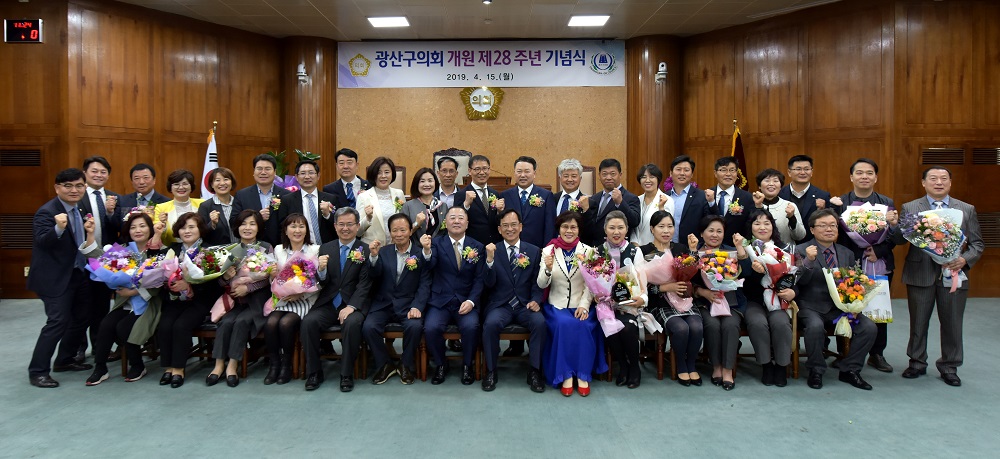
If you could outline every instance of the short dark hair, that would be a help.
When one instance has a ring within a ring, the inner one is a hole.
[[[148,213],[144,212],[136,212],[128,215],[123,225],[122,231],[125,241],[129,242],[133,241],[130,231],[131,226],[136,219],[143,219],[146,223],[150,232],[150,239],[153,235],[154,231],[153,229],[154,225],[152,219]]]
[[[156,173],[154,168],[150,165],[145,163],[136,163],[130,170],[130,179],[135,172],[143,170],[148,170],[154,179],[156,177]]]
[[[685,162],[689,163],[693,172],[695,169],[695,162],[690,156],[681,154],[677,156],[671,161],[670,168],[671,172],[678,164]]]
[[[761,171],[756,175],[755,179],[758,186],[759,187],[764,180],[771,177],[777,177],[782,186],[784,185],[785,178],[784,174],[777,170],[772,168],[768,168]]]
[[[396,213],[390,216],[387,220],[387,228],[391,228],[394,221],[402,219],[406,221],[407,225],[407,228],[412,228],[412,221],[408,215],[400,212],[401,213]]]
[[[794,163],[799,162],[808,162],[811,167],[814,163],[812,158],[807,155],[801,154],[799,155],[795,155],[791,157],[788,161],[788,168],[791,169]]]
[[[257,225],[258,231],[255,235],[255,239],[259,236],[260,232],[264,229],[265,223],[262,216],[258,211],[250,209],[244,209],[230,222],[231,230],[234,236],[238,239],[240,239],[239,228],[248,218],[253,218],[253,219]]]
[[[210,172],[208,179],[208,187],[214,194],[215,192],[213,183],[216,177],[216,175],[220,175],[231,180],[231,194],[237,187],[237,182],[234,173],[230,169],[223,167],[218,167]]]
[[[106,168],[109,174],[112,169],[110,164],[107,159],[102,156],[91,156],[83,160],[82,167],[83,170],[86,171],[92,163],[96,162],[100,164]]]
[[[267,154],[261,154],[254,157],[252,161],[252,165],[255,169],[258,162],[263,161],[269,162],[273,168],[277,169],[277,162],[275,158],[271,155]]]
[[[394,163],[389,157],[380,156],[375,158],[366,170],[366,178],[373,186],[376,183],[379,171],[382,165],[388,165],[391,172],[391,177],[390,184],[396,180],[396,167]]]
[[[617,159],[611,158],[606,158],[599,163],[598,172],[605,169],[613,167],[620,173],[622,169],[621,164]]]
[[[459,167],[458,161],[454,158],[450,156],[443,156],[439,158],[438,159],[436,163],[437,169],[441,168],[444,162],[450,161],[451,162],[455,165],[456,169]]]
[[[502,220],[503,220],[503,218],[510,214],[515,214],[519,223],[522,223],[522,219],[520,215],[515,209],[511,208],[505,208],[504,211],[499,214],[498,218],[498,222]]]
[[[433,178],[435,184],[434,187],[435,192],[440,186],[440,182],[437,176],[431,168],[423,167],[416,172],[410,186],[410,195],[413,200],[420,196],[419,183],[425,174],[430,174]]]
[[[320,168],[317,162],[312,160],[305,159],[299,161],[296,165],[294,170],[296,175],[300,172],[301,167],[305,165],[312,165],[314,168],[317,175],[320,171]]]
[[[358,160],[358,154],[354,151],[348,148],[342,148],[336,152],[334,158],[335,162],[338,160],[340,156],[345,156],[352,159],[356,161]]]
[[[784,247],[784,243],[781,239],[779,230],[773,217],[769,211],[765,209],[753,209],[750,213],[746,222],[745,230],[747,235],[748,234],[752,235],[752,225],[759,217],[764,216],[771,223],[772,227],[771,242],[773,242],[775,246],[780,248]]]
[[[531,164],[533,169],[537,169],[537,163],[535,159],[531,157],[527,156],[521,156],[514,160],[514,165],[515,167],[518,162],[523,162]]]
[[[658,184],[663,181],[663,173],[659,167],[654,164],[650,163],[644,165],[640,167],[636,175],[637,182],[641,182],[643,175],[648,172],[652,176],[656,177]]]
[[[308,222],[304,214],[298,213],[291,213],[281,222],[280,233],[280,240],[283,248],[290,249],[291,243],[287,235],[287,228],[293,223],[301,223],[305,225],[306,231],[304,240],[307,245],[310,240],[310,230]]]
[[[180,240],[179,233],[182,228],[186,225],[188,220],[193,220],[196,224],[199,232],[199,236],[202,237],[206,236],[209,230],[208,226],[204,219],[196,212],[187,212],[180,215],[171,228],[176,240]]]
[[[470,166],[477,162],[484,162],[488,165],[491,165],[489,158],[483,155],[478,154],[471,157],[469,163]]]
[[[168,175],[167,180],[167,186],[168,190],[171,189],[174,184],[179,183],[184,180],[186,180],[190,183],[192,187],[192,192],[194,186],[197,185],[193,173],[187,170],[183,169],[179,169],[172,172]]]
[[[878,166],[876,162],[870,159],[866,158],[858,158],[850,167],[850,173],[853,174],[855,168],[858,164],[863,163],[868,164],[872,166],[876,175],[877,175],[879,170]]]
[[[717,222],[721,224],[725,229],[725,219],[718,215],[708,215],[699,220],[698,231],[699,235],[705,231],[713,222]]]
[[[834,218],[839,221],[838,215],[834,209],[829,208],[825,208],[814,211],[809,217],[808,222],[809,227],[814,227],[817,220],[821,218],[829,216]]]
[[[733,156],[724,156],[719,158],[715,161],[714,168],[716,171],[720,168],[731,164],[736,166],[738,169],[739,164],[738,160]]]
[[[582,225],[583,217],[579,212],[566,210],[558,216],[555,221],[555,227],[558,234],[558,229],[565,223],[571,220],[575,221],[582,231]]]
[[[947,168],[943,166],[930,166],[923,171],[922,176],[922,180],[926,180],[927,176],[928,173],[933,170],[942,170],[948,173],[949,179],[952,177],[952,172]]]
[[[57,184],[72,182],[85,179],[85,174],[80,169],[74,168],[69,168],[61,171],[56,174],[54,183]]]
[[[668,218],[670,219],[671,223],[676,223],[671,213],[664,210],[657,210],[652,214],[650,218],[649,225],[650,229],[651,229],[660,223],[663,219]]]

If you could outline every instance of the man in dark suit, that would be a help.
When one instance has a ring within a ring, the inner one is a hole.
[[[420,254],[421,248],[410,240],[411,221],[406,214],[398,213],[388,218],[388,226],[392,245],[380,248],[382,242],[374,240],[370,246],[372,268],[370,272],[373,280],[380,280],[362,328],[363,335],[373,354],[377,370],[372,380],[372,384],[383,384],[394,374],[398,373],[403,384],[412,384],[414,380],[415,357],[423,329],[423,315],[430,295],[431,273]],[[399,367],[392,366],[388,350],[382,338],[387,323],[400,323],[403,328],[403,353]]]
[[[138,163],[130,169],[130,179],[134,192],[119,197],[116,208],[115,216],[109,220],[109,225],[117,235],[116,240],[124,241],[125,237],[121,227],[123,219],[133,208],[140,207],[154,206],[158,204],[167,202],[171,199],[155,191],[156,171],[152,166],[144,163]]]
[[[676,229],[672,241],[676,243],[686,243],[689,234],[694,234],[700,239],[698,228],[703,217],[710,214],[711,210],[704,191],[697,188],[692,182],[695,169],[695,161],[686,155],[681,155],[674,158],[671,163],[670,174],[672,186],[667,193],[673,200],[674,208],[672,212],[675,222]]]
[[[560,214],[567,211],[580,211],[579,203],[580,199],[586,196],[581,192],[580,187],[583,171],[583,167],[579,160],[570,158],[562,160],[557,167],[561,191],[554,196],[554,210],[549,217],[552,221],[554,230],[554,222],[556,218]],[[548,244],[547,240],[541,247]]]
[[[458,192],[462,190],[457,186],[458,170],[459,165],[456,159],[450,156],[442,156],[437,159],[436,165],[437,169],[436,171],[439,181],[439,188],[434,196],[447,208],[460,204],[464,197]],[[489,175],[487,172],[487,179]]]
[[[87,190],[82,170],[73,168],[61,171],[56,175],[54,188],[57,196],[40,207],[33,219],[33,235],[32,254],[26,288],[36,293],[43,302],[47,319],[38,337],[28,369],[30,383],[36,387],[51,388],[58,387],[59,383],[50,377],[50,371],[86,371],[92,369],[91,365],[73,361],[80,344],[85,337],[86,320],[92,298],[88,274],[85,268],[87,260],[77,251],[84,239],[83,217],[77,206]],[[58,344],[59,350],[54,363],[50,368],[52,356]]]
[[[280,201],[282,197],[290,193],[288,190],[274,185],[277,163],[273,156],[266,154],[262,154],[255,157],[253,161],[254,168],[253,173],[255,184],[237,191],[235,198],[237,205],[242,209],[247,209],[259,211],[265,223],[263,228],[259,229],[258,238],[275,246],[280,244],[280,237],[279,230],[281,222],[279,218]]]
[[[810,216],[809,227],[815,239],[795,247],[796,258],[801,261],[799,276],[796,282],[795,297],[799,306],[798,319],[805,341],[809,373],[807,385],[815,390],[823,387],[823,375],[827,368],[823,353],[826,347],[826,331],[843,313],[833,304],[822,268],[850,267],[855,265],[854,255],[849,249],[836,243],[838,235],[838,215],[831,209],[821,209]],[[857,321],[853,326],[849,353],[840,363],[840,380],[867,391],[873,389],[860,375],[865,358],[874,342],[877,326],[863,314],[857,314]]]
[[[811,179],[813,175],[813,159],[806,155],[795,155],[789,159],[788,164],[789,185],[779,190],[779,197],[791,202],[797,206],[804,221],[808,221],[811,214],[817,210],[830,207],[831,194],[811,184]],[[800,243],[811,238],[807,233],[805,238],[795,242]]]
[[[748,239],[752,237],[747,230],[747,219],[754,204],[753,197],[750,193],[740,188],[735,185],[739,171],[739,164],[734,156],[725,156],[718,159],[715,164],[715,175],[717,182],[716,186],[705,190],[706,201],[710,204],[710,214],[722,216],[725,222],[724,244],[732,244],[732,237],[736,232]]]
[[[432,238],[428,235],[421,236],[422,255],[433,274],[432,288],[424,323],[426,344],[437,368],[431,382],[436,385],[444,382],[448,372],[443,333],[449,323],[456,323],[461,335],[463,358],[462,384],[470,385],[474,382],[473,361],[478,345],[480,323],[476,305],[483,290],[482,278],[484,274],[485,264],[484,245],[465,234],[468,224],[468,213],[462,206],[454,206],[447,211],[446,218],[447,236]]]
[[[335,158],[340,179],[337,180],[323,187],[323,192],[328,193],[334,196],[333,204],[335,208],[346,207],[356,207],[357,202],[356,199],[358,193],[371,188],[371,183],[357,176],[358,160],[358,155],[355,151],[346,148],[337,151]]]
[[[362,328],[369,305],[369,294],[371,286],[369,248],[356,238],[359,227],[359,213],[353,207],[344,207],[337,210],[334,216],[338,238],[322,245],[318,255],[329,257],[326,272],[320,273],[322,288],[315,304],[302,320],[300,333],[302,345],[305,351],[307,380],[304,387],[308,391],[317,389],[324,380],[320,355],[320,333],[335,325],[341,326],[342,344],[340,391],[349,392],[354,388],[353,373],[355,360],[361,350]],[[359,252],[361,256],[351,257],[351,252]]]
[[[926,374],[927,362],[927,341],[930,318],[936,303],[940,325],[942,357],[935,362],[943,381],[950,386],[961,386],[961,381],[957,374],[957,369],[963,362],[963,337],[962,330],[964,314],[968,293],[968,272],[981,256],[986,246],[982,237],[975,207],[950,196],[952,182],[951,171],[943,167],[930,167],[923,172],[922,184],[926,192],[925,196],[904,204],[902,208],[904,214],[912,214],[935,209],[957,209],[962,211],[963,216],[961,228],[968,242],[957,259],[944,265],[938,264],[922,249],[911,245],[906,256],[902,279],[907,288],[908,305],[910,318],[910,336],[906,352],[910,358],[908,368],[901,374],[904,378],[913,379]],[[943,274],[944,269],[960,272],[959,277],[965,279],[955,292],[951,294],[951,283],[956,281],[954,274],[946,283]],[[889,221],[894,240],[899,244],[906,243],[895,221]]]
[[[296,165],[295,172],[301,189],[297,192],[289,193],[281,197],[281,202],[278,209],[278,226],[289,215],[293,213],[301,213],[305,216],[310,228],[311,243],[320,245],[326,242],[335,240],[337,236],[333,228],[331,217],[333,213],[333,207],[332,202],[336,199],[333,195],[317,190],[317,183],[319,176],[319,166],[315,161],[303,160]]]
[[[498,231],[498,214],[507,207],[505,202],[496,191],[488,187],[487,182],[490,176],[490,161],[487,157],[480,155],[470,157],[470,165],[471,183],[463,189],[464,195],[463,207],[468,211],[468,226],[467,235],[483,244],[499,242],[500,238]]]
[[[514,209],[518,212],[524,225],[520,238],[537,247],[543,247],[554,236],[554,218],[549,218],[554,211],[555,200],[552,193],[545,189],[534,185],[537,164],[534,158],[522,156],[515,160],[514,167],[516,186],[503,191],[500,196],[505,202],[504,210]]]
[[[621,185],[621,163],[612,157],[601,161],[599,165],[599,174],[603,189],[592,196],[583,198],[579,201],[584,212],[585,228],[581,228],[582,236],[586,237],[585,241],[588,245],[596,246],[604,241],[604,221],[608,213],[614,210],[620,210],[626,215],[629,233],[639,224],[641,208],[638,197],[630,192]],[[541,247],[549,241],[545,240]]]
[[[497,255],[497,244],[486,244],[486,269],[485,287],[493,292],[484,309],[483,344],[486,367],[486,374],[482,382],[483,391],[495,390],[497,379],[497,363],[499,356],[499,336],[504,327],[516,322],[530,331],[529,350],[531,365],[528,375],[528,384],[534,392],[544,392],[544,380],[541,373],[541,352],[547,337],[546,323],[540,307],[544,293],[537,283],[541,254],[539,247],[520,238],[522,223],[518,213],[512,209],[507,209],[500,216],[500,232],[504,240]]]

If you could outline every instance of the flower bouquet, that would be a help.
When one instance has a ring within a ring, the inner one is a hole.
[[[166,260],[174,258],[173,252],[168,253],[145,258],[139,265],[132,276],[132,282],[135,288],[150,289],[160,288],[165,285],[171,272],[165,268]],[[142,314],[148,305],[148,301],[144,299],[139,295],[134,295],[129,300],[133,309],[133,313],[138,316]]]
[[[764,295],[765,307],[771,312],[779,309],[787,310],[790,303],[781,299],[777,296],[777,291],[789,288],[794,284],[794,275],[798,269],[794,262],[794,255],[790,251],[779,248],[771,241],[765,242],[755,238],[752,242],[744,239],[744,245],[751,260],[762,263],[766,270],[766,275],[762,277],[761,284],[765,288]]]
[[[247,252],[238,244],[221,246],[206,247],[199,247],[188,251],[181,261],[185,280],[190,283],[197,284],[208,282],[221,276],[230,267],[240,262]]]
[[[961,229],[964,216],[961,210],[955,209],[936,209],[905,215],[900,222],[899,227],[905,239],[928,254],[936,263],[943,265],[957,260],[967,239]],[[963,280],[967,280],[964,273],[959,270],[952,270],[942,267],[942,271],[946,287],[950,282],[951,286],[950,292],[954,293],[961,285]]]
[[[852,335],[851,323],[857,323],[859,315],[866,307],[873,297],[874,290],[880,285],[863,273],[861,266],[857,264],[853,267],[844,267],[832,269],[823,268],[823,271],[831,298],[836,306],[843,312],[836,320],[835,334],[849,339]]]
[[[142,265],[144,255],[138,251],[134,243],[130,243],[127,247],[116,244],[105,247],[104,253],[96,258],[89,258],[86,268],[90,273],[90,279],[104,283],[111,289],[116,290],[120,288],[136,288],[137,284],[134,277]],[[136,294],[130,301],[133,305],[133,310],[136,315],[140,315],[145,309],[145,300]]]
[[[238,301],[231,293],[236,288],[243,285],[250,286],[257,283],[263,283],[274,269],[275,263],[274,256],[258,245],[251,245],[246,248],[246,254],[241,263],[239,263],[236,276],[231,279],[226,287],[226,291],[216,302],[211,311],[211,320],[215,322],[232,309]]]
[[[579,263],[581,274],[588,289],[597,300],[596,311],[597,318],[606,336],[610,336],[624,328],[623,324],[615,318],[612,308],[613,300],[611,296],[611,290],[615,281],[616,265],[613,259],[606,257],[591,247],[585,253],[577,252],[577,258]]]
[[[712,316],[731,316],[731,311],[728,303],[723,293],[737,290],[743,285],[744,279],[740,279],[741,269],[738,264],[734,252],[717,251],[705,254],[702,261],[701,274],[706,286],[716,294],[711,303],[710,312]]]
[[[298,253],[286,261],[285,265],[276,275],[271,284],[272,297],[264,305],[264,316],[269,315],[275,308],[279,302],[293,296],[319,291],[319,280],[316,257]]]
[[[690,281],[700,270],[699,259],[688,254],[675,257],[664,255],[655,257],[645,264],[643,268],[648,282],[657,285],[676,282],[684,282],[687,286],[687,292],[694,291]],[[680,295],[674,292],[661,293],[678,312],[688,312],[692,306],[692,299],[690,294]]]
[[[617,301],[617,307],[622,311],[635,316],[637,323],[640,327],[640,338],[646,330],[650,333],[662,332],[663,328],[650,313],[641,307],[632,306],[635,302],[631,298],[639,296],[643,293],[643,286],[647,283],[646,273],[644,267],[645,263],[641,263],[638,267],[633,265],[631,260],[626,259],[615,274],[615,283],[612,288],[612,297],[616,299],[620,296],[629,298],[625,301]]]
[[[888,237],[888,225],[886,219],[886,214],[889,210],[888,206],[881,204],[872,204],[867,202],[860,205],[847,206],[846,210],[841,215],[841,224],[847,236],[860,248],[864,249],[883,242]],[[885,260],[877,260],[867,272],[870,275],[885,274]]]
[[[276,176],[274,181],[274,185],[278,186],[287,190],[291,192],[295,192],[299,191],[299,184],[296,177],[292,175],[285,175],[284,177]]]

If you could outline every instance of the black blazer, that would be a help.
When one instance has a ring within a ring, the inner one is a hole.
[[[281,196],[281,203],[278,210],[278,218],[277,222],[280,232],[280,225],[289,214],[296,213],[305,214],[302,194],[301,190],[296,192],[291,192]],[[328,219],[324,218],[319,206],[322,201],[334,202],[334,196],[328,193],[317,191],[320,202],[317,202],[317,213],[319,217],[318,225],[320,229],[321,242],[334,241],[338,239],[334,228],[333,215]]]
[[[404,267],[402,273],[397,273],[396,250],[394,244],[380,249],[377,263],[371,268],[370,273],[373,280],[379,280],[377,291],[374,294],[369,311],[373,312],[391,307],[393,312],[398,316],[405,316],[412,307],[423,313],[430,295],[431,273],[421,253],[422,249],[417,243],[411,243],[409,254],[416,259],[417,268],[412,271]]]
[[[723,244],[733,244],[732,237],[736,232],[749,239],[750,235],[746,228],[749,215],[754,208],[753,196],[748,192],[737,187],[734,190],[735,197],[731,196],[727,196],[727,203],[731,203],[735,200],[739,200],[739,204],[743,207],[743,211],[739,214],[727,213],[724,218],[725,222],[725,230]],[[718,208],[716,201],[709,202],[710,210],[710,214],[717,215],[721,215],[721,209]],[[712,188],[715,193],[717,201],[721,189],[717,186]]]
[[[779,197],[795,204],[798,208],[803,221],[801,223],[808,228],[809,216],[819,208],[816,205],[816,199],[824,199],[826,209],[831,207],[829,201],[831,197],[830,193],[819,188],[811,184],[805,195],[800,199],[794,196],[791,192],[791,185],[787,185],[781,188],[778,195]],[[812,234],[807,231],[805,238],[801,241],[795,241],[801,242],[812,238]]]
[[[588,245],[595,247],[603,243],[605,239],[604,229],[604,221],[608,213],[615,210],[620,210],[626,215],[628,230],[626,234],[630,234],[639,224],[641,209],[639,198],[630,192],[623,186],[619,185],[622,195],[622,202],[617,207],[611,199],[602,211],[600,211],[600,204],[607,192],[603,189],[588,198],[589,206],[588,210],[584,215],[585,225],[581,230],[585,237],[584,242]]]
[[[796,281],[796,301],[800,308],[813,310],[824,314],[835,308],[833,301],[830,295],[822,268],[828,268],[823,251],[823,247],[814,239],[795,247],[795,256],[799,263],[799,269]],[[838,244],[834,244],[838,267],[852,267],[856,262],[853,254],[848,248]],[[813,261],[809,261],[805,250],[811,246],[816,246],[818,250],[817,258]]]
[[[278,212],[271,206],[269,218],[265,222],[264,228],[259,230],[258,239],[265,241],[274,246],[280,244],[280,221],[278,216]],[[262,210],[259,198],[259,190],[256,184],[255,184],[237,191],[235,195],[235,199],[241,210],[249,209],[258,211]],[[290,193],[289,191],[281,187],[272,186],[272,196],[280,198]],[[232,216],[235,218],[239,212],[234,212]]]
[[[700,221],[706,216],[711,214],[711,209],[703,190],[691,186],[682,211],[680,224],[676,228],[677,239],[680,244],[687,245],[687,238],[689,234],[695,234],[701,240],[698,228]],[[732,240],[727,241],[722,241],[724,245]]]
[[[221,204],[215,204],[214,200],[210,198],[199,205],[198,213],[205,222],[209,228],[208,234],[203,236],[203,242],[207,245],[216,245],[231,244],[235,242],[239,242],[239,238],[234,235],[232,231],[232,222],[226,218]],[[231,219],[237,217],[242,210],[238,201],[237,202],[234,196],[231,202],[232,206],[231,211]],[[213,210],[220,212],[219,221],[215,229],[211,229],[211,221],[210,214]]]
[[[122,219],[126,215],[119,212],[120,205],[116,205],[115,209],[112,215],[102,214],[95,209],[92,209],[90,201],[89,190],[78,203],[78,208],[80,209],[81,215],[92,214],[95,219],[100,219],[102,231],[102,237],[100,242],[101,246],[117,242],[121,228],[120,218],[115,218],[120,214]],[[108,196],[114,196],[119,198],[119,203],[121,196],[116,193],[105,188],[103,191]],[[120,221],[117,224],[113,221],[117,219]]]
[[[371,265],[369,260],[370,254],[368,246],[356,239],[351,246],[351,252],[360,248],[364,257],[360,263],[349,260],[345,261],[343,273],[340,268],[340,246],[339,239],[334,239],[320,246],[319,256],[328,255],[327,274],[325,280],[321,281],[322,289],[313,307],[326,307],[331,304],[334,297],[340,292],[342,300],[341,307],[351,306],[363,314],[367,315],[370,304],[369,297],[372,281],[370,274]]]
[[[53,198],[40,207],[33,217],[33,234],[32,253],[27,281],[27,288],[40,296],[52,297],[62,295],[66,290],[76,262],[76,256],[78,249],[72,229],[72,222],[68,222],[61,236],[56,233],[54,215],[67,213],[61,201],[57,198]]]
[[[119,197],[114,216],[109,223],[115,229],[117,241],[122,242],[126,239],[126,234],[122,233],[122,229],[123,219],[130,210],[138,206],[138,193],[134,192],[121,195]],[[154,190],[151,200],[147,205],[154,205],[170,201],[170,198],[158,193]],[[127,233],[127,229],[123,230]]]
[[[518,248],[519,253],[524,253],[530,262],[526,268],[517,267],[511,268],[511,262],[504,243],[498,243],[492,268],[486,267],[485,285],[492,293],[489,297],[489,301],[483,310],[483,317],[495,308],[507,306],[511,298],[516,296],[520,305],[525,306],[533,300],[541,306],[543,302],[543,289],[538,286],[537,280],[541,262],[541,250],[536,246],[521,239]]]
[[[323,192],[328,193],[334,196],[334,200],[332,202],[335,208],[346,207],[351,206],[347,200],[345,186],[342,179],[339,179],[329,184],[325,185],[322,189]],[[363,191],[369,189],[372,185],[366,180],[359,177],[360,181],[360,190],[354,190],[355,198],[355,203],[358,194]]]
[[[483,244],[496,243],[501,241],[498,228],[499,224],[498,212],[491,206],[488,211],[478,194],[468,210],[469,216],[469,223],[466,235]],[[455,194],[456,205],[464,203],[466,191],[475,191],[475,188],[470,184]],[[487,192],[489,196],[495,196],[498,200],[501,196],[492,188],[487,187]],[[439,193],[435,191],[435,196]]]

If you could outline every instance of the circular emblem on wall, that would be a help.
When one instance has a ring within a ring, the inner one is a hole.
[[[617,67],[616,61],[613,55],[609,53],[595,53],[591,60],[591,70],[601,75],[613,73]]]
[[[477,87],[464,88],[459,94],[465,106],[467,115],[470,120],[477,120],[482,119],[493,120],[497,118],[499,110],[499,106],[503,98],[504,92],[500,88]]]
[[[352,75],[356,77],[361,76],[367,76],[371,63],[371,61],[361,54],[358,54],[349,60],[349,64]]]

